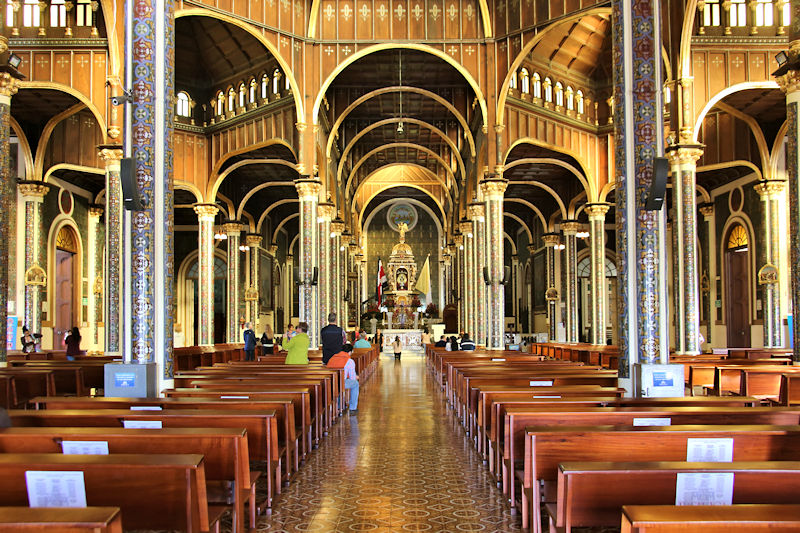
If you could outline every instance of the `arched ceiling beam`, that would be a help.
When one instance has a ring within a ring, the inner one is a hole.
[[[83,93],[69,86],[54,82],[36,81],[21,81],[19,90],[28,89],[47,89],[54,90],[69,94],[81,102],[93,115],[97,125],[100,129],[103,143],[107,143],[107,126],[103,115],[91,100]]]
[[[52,132],[57,125],[64,120],[86,108],[85,104],[78,103],[52,117],[45,125],[41,134],[34,159],[34,176],[40,176],[44,174],[44,161]]]
[[[737,92],[749,89],[780,89],[776,81],[757,81],[755,82],[745,82],[728,87],[710,98],[698,115],[693,128],[693,142],[698,142],[699,134],[702,124],[707,114],[720,102],[726,97]]]
[[[559,196],[552,188],[545,184],[534,180],[510,180],[510,183],[515,184],[525,184],[541,188],[551,194],[556,201],[559,207],[560,212],[563,219],[567,220],[567,210],[563,202]]]
[[[277,234],[284,225],[291,220],[295,218],[299,217],[299,212],[288,216],[281,221],[278,225],[273,232],[272,238],[270,242],[276,242]]]
[[[256,232],[261,233],[262,229],[262,225],[264,221],[269,214],[274,208],[290,203],[299,203],[299,199],[295,198],[285,199],[279,200],[270,205],[262,214],[259,218],[256,227]]]
[[[542,225],[544,233],[549,231],[546,220],[544,216],[540,210],[534,205],[530,202],[526,200],[518,198],[504,198],[504,203],[518,203],[523,205],[527,207],[533,211],[539,219]]]
[[[412,183],[386,183],[385,187],[382,187],[376,192],[369,197],[362,207],[362,212],[373,198],[378,194],[386,190],[400,186],[414,188],[430,196],[439,208],[442,214],[443,224],[446,227],[447,218],[445,209],[442,205],[439,199],[433,196],[430,191]],[[393,163],[375,170],[364,180],[359,184],[354,192],[350,207],[351,212],[356,211],[356,201],[361,188],[369,183],[369,178],[378,172],[383,171],[392,166],[412,166],[419,169],[423,172],[428,174],[435,179],[437,178],[429,169],[415,164],[403,163]],[[453,206],[453,201],[446,193],[444,196],[449,206]]]
[[[295,185],[293,181],[279,181],[277,182],[267,182],[260,184],[249,191],[242,200],[237,211],[237,219],[240,217],[245,205],[249,200],[254,195],[261,190],[271,187],[282,186],[294,187]]]
[[[262,163],[266,162],[285,165],[296,170],[296,165],[288,161],[281,159],[251,159],[240,161],[223,171],[221,169],[224,163],[233,157],[239,155],[259,149],[274,145],[281,145],[290,150],[296,160],[296,155],[289,145],[284,141],[280,139],[271,139],[271,140],[242,148],[227,153],[216,162],[212,170],[210,182],[214,184],[208,192],[208,202],[213,203],[216,194],[222,182],[230,173],[233,169],[242,166],[240,163],[249,164]]]
[[[533,244],[533,238],[530,230],[525,222],[521,218],[514,214],[509,212],[503,211],[503,215],[519,222],[528,235],[529,243]]]
[[[750,130],[756,142],[761,162],[762,173],[764,174],[766,179],[770,179],[769,172],[769,149],[762,130],[755,118],[721,101],[716,104],[717,108],[744,122]]]
[[[33,180],[33,174],[34,164],[33,156],[29,142],[22,128],[15,118],[9,115],[10,126],[18,139],[20,151],[22,154],[25,165],[25,180]]]

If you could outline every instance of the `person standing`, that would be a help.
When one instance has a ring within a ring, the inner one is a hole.
[[[342,351],[342,347],[346,339],[344,330],[336,324],[337,320],[337,315],[334,311],[328,314],[328,325],[322,328],[320,332],[320,336],[322,344],[322,361],[325,366],[333,355]]]
[[[392,344],[393,351],[394,353],[395,359],[399,360],[401,356],[402,348],[402,343],[398,335],[397,337],[396,335],[395,340]]]
[[[26,325],[22,327],[23,335],[21,338],[22,349],[23,353],[33,353],[35,350],[36,341],[30,332]]]
[[[266,324],[264,333],[262,335],[260,341],[262,345],[262,355],[272,355],[274,352],[274,336],[273,331],[270,325]]]
[[[64,342],[66,346],[66,352],[67,360],[75,360],[75,356],[81,354],[80,346],[81,336],[78,327],[73,327],[70,333],[65,337]]]
[[[430,344],[431,340],[431,338],[427,328],[424,328],[421,337],[421,342],[423,346],[423,348],[428,344]]]
[[[307,322],[300,322],[292,336],[288,331],[282,343],[282,348],[287,351],[287,355],[285,359],[285,364],[290,365],[308,365],[308,352],[310,340],[307,334],[308,326]]]
[[[331,357],[327,364],[328,368],[343,368],[345,380],[345,388],[350,390],[350,396],[348,408],[351,416],[357,414],[358,401],[359,395],[359,379],[355,369],[355,363],[349,355],[353,348],[350,344],[345,344],[340,352]]]
[[[255,361],[255,354],[256,338],[250,322],[246,322],[244,325],[243,339],[244,343],[245,359],[247,361]]]

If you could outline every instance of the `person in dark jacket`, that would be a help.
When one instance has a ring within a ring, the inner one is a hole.
[[[461,344],[461,351],[474,351],[476,347],[474,342],[469,338],[469,334],[465,332],[462,337]]]
[[[321,329],[320,334],[322,345],[322,361],[325,366],[332,356],[342,351],[343,345],[346,339],[345,333],[342,328],[336,325],[337,319],[336,313],[332,312],[328,315],[328,325]]]
[[[437,347],[446,347],[447,343],[447,341],[445,335],[440,336],[440,340],[436,342],[434,346]]]
[[[70,333],[66,336],[64,343],[66,346],[66,355],[68,360],[74,360],[76,355],[80,355],[81,353],[80,345],[81,337],[78,327],[73,327]]]
[[[244,325],[245,329],[243,333],[244,348],[246,361],[255,361],[255,355],[256,337],[250,322],[246,322]]]

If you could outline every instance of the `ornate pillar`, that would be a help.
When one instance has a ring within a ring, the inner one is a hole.
[[[223,230],[227,237],[227,281],[226,316],[227,320],[226,335],[227,343],[239,343],[243,342],[240,334],[239,313],[240,263],[240,236],[243,226],[237,222],[228,222],[223,225]],[[212,259],[212,273],[213,271],[213,257]]]
[[[122,145],[100,145],[99,150],[99,157],[104,161],[105,167],[105,265],[103,278],[105,287],[104,315],[104,354],[109,355],[122,355],[123,322],[121,313],[122,297],[121,293],[123,285],[122,273],[123,237],[123,203],[120,176],[120,162],[123,156]]]
[[[489,306],[488,304],[489,314],[488,349],[504,349],[504,288],[501,284],[503,273],[503,199],[508,181],[500,177],[491,177],[480,181],[481,192],[485,202],[485,206],[487,233],[487,262],[490,283],[488,294]]]
[[[197,345],[214,345],[214,219],[219,210],[214,204],[196,204],[193,209],[198,216],[199,227],[198,234],[198,305],[199,315],[197,319],[199,324]]]
[[[318,299],[320,328],[322,324],[327,324],[327,317],[330,312],[335,309],[332,305],[331,300],[331,288],[334,274],[333,269],[332,255],[335,253],[332,249],[331,222],[335,214],[335,206],[329,201],[319,203],[317,208],[319,239],[319,262]]]
[[[546,233],[541,236],[546,248],[546,274],[547,286],[545,296],[547,303],[548,333],[550,342],[556,342],[557,338],[558,310],[559,294],[556,283],[556,249],[560,244],[560,236],[556,233]]]
[[[342,249],[341,238],[345,226],[343,221],[338,217],[330,223],[331,246],[332,248],[331,255],[332,273],[330,305],[332,310],[336,312],[340,327],[347,328],[347,317],[345,309],[348,303],[345,299],[346,296],[349,301],[357,302],[358,296],[354,294],[348,294],[346,289],[345,280],[346,280],[342,260],[344,253]]]
[[[763,286],[763,314],[764,348],[777,348],[783,346],[782,337],[782,322],[780,302],[780,278],[778,269],[780,262],[779,230],[780,226],[780,208],[779,204],[782,200],[782,194],[785,181],[765,181],[756,185],[755,189],[763,201],[766,262],[758,271],[758,283]]]
[[[10,217],[12,212],[11,203],[16,201],[13,194],[15,173],[10,167],[9,149],[10,145],[10,115],[11,97],[17,92],[21,75],[10,66],[0,67],[0,235],[8,235],[11,224]],[[9,273],[8,263],[9,251],[9,239],[0,238],[0,292],[0,356],[0,362],[6,362],[7,346],[7,321]],[[0,40],[0,47],[5,51],[8,47],[7,39],[3,36]]]
[[[459,312],[458,317],[459,317],[458,326],[459,331],[464,331],[466,326],[466,299],[464,293],[464,276],[465,272],[464,263],[464,235],[458,232],[454,237],[456,249],[456,276],[455,280],[457,295],[457,303]]]
[[[576,235],[580,227],[579,223],[575,221],[566,221],[561,224],[565,239],[565,281],[566,285],[565,292],[567,320],[566,321],[566,341],[569,343],[577,343],[579,339],[578,324],[578,301],[577,278],[577,240]]]
[[[300,201],[300,227],[299,260],[298,264],[299,272],[299,321],[308,323],[309,329],[308,333],[311,343],[311,349],[316,349],[319,345],[319,328],[317,294],[316,287],[312,285],[314,267],[319,267],[316,263],[318,259],[318,230],[317,216],[318,198],[322,183],[316,179],[304,178],[295,181]]]
[[[131,215],[131,251],[130,260],[132,309],[130,318],[131,352],[139,362],[154,362],[158,364],[159,381],[172,378],[173,321],[174,211],[173,163],[174,79],[174,0],[157,0],[152,2],[136,2],[128,9],[125,27],[132,46],[126,49],[126,75],[132,89],[133,100],[130,110],[127,150],[134,155],[135,172],[144,209]]]
[[[474,332],[470,332],[476,344],[485,346],[487,333],[487,304],[486,297],[487,287],[483,278],[483,269],[486,264],[485,233],[485,207],[483,203],[475,201],[468,206],[468,214],[473,223],[473,249],[476,279],[474,285],[476,301],[475,312],[476,323]]]
[[[294,276],[294,257],[291,253],[287,253],[286,258],[286,281],[284,289],[285,309],[284,324],[276,324],[275,332],[280,331],[285,331],[284,329],[293,318],[294,316],[293,302],[295,281]]]
[[[633,393],[632,365],[636,363],[649,364],[667,361],[666,265],[664,240],[666,221],[665,210],[646,211],[645,204],[653,177],[653,159],[663,151],[663,105],[661,91],[663,80],[660,3],[653,0],[614,0],[612,4],[614,105],[613,112],[615,181],[618,279],[619,343],[620,356],[619,367],[620,385]]]
[[[463,238],[464,251],[463,255],[464,261],[464,289],[462,293],[462,297],[465,304],[465,314],[464,331],[469,333],[470,337],[474,339],[476,334],[476,317],[475,313],[476,295],[476,284],[478,280],[476,276],[476,268],[474,258],[474,249],[475,239],[473,235],[473,224],[470,220],[462,219],[459,225]]]
[[[699,288],[697,251],[696,194],[696,162],[703,154],[701,145],[678,144],[671,146],[666,150],[669,158],[673,180],[673,204],[675,211],[674,223],[672,227],[673,245],[673,281],[674,285],[676,354],[696,355],[700,353],[699,332]]]
[[[349,293],[349,298],[347,302],[342,298],[339,303],[339,309],[345,323],[349,320],[349,310],[351,305],[359,303],[362,299],[362,294],[357,283],[352,283],[350,275],[352,271],[352,265],[353,261],[350,256],[350,250],[349,246],[353,237],[345,228],[339,238],[339,258],[341,274],[342,295]]]
[[[716,319],[715,314],[715,303],[717,299],[715,276],[717,271],[716,258],[717,260],[716,247],[716,235],[714,213],[714,205],[710,203],[699,206],[699,210],[708,226],[707,229],[708,240],[707,247],[709,260],[707,265],[708,287],[707,303],[705,309],[705,313],[707,326],[706,331],[706,342],[710,345],[712,345],[714,326]]]
[[[590,221],[591,276],[591,296],[592,322],[591,326],[592,334],[591,343],[597,345],[606,345],[606,325],[607,293],[605,263],[605,216],[611,206],[604,204],[589,204],[585,209]]]
[[[511,258],[511,265],[510,280],[506,280],[512,284],[513,307],[515,323],[515,328],[521,324],[519,320],[520,316],[519,302],[521,293],[519,279],[519,258],[517,254],[513,254]]]
[[[40,181],[20,181],[18,188],[25,205],[25,299],[23,325],[27,326],[33,333],[40,333],[42,325],[41,320],[41,291],[45,289],[47,281],[45,266],[46,256],[45,251],[42,247],[43,224],[42,217],[42,208],[43,200],[49,190],[49,186]]]
[[[260,234],[247,234],[244,241],[249,249],[249,257],[250,261],[249,268],[249,274],[250,282],[248,287],[245,292],[245,299],[248,308],[247,315],[247,320],[251,322],[254,329],[258,332],[258,328],[259,306],[259,267],[260,263],[259,256],[259,249],[262,238]],[[274,307],[277,307],[277,303],[272,299]],[[267,294],[261,297],[266,298]]]
[[[533,287],[534,287],[533,280],[523,279],[523,286],[527,291],[527,285],[530,280],[531,286],[529,293],[526,296],[528,303],[528,331],[531,335],[535,333],[535,324],[534,307],[535,309]],[[531,277],[536,277],[538,273],[533,270],[534,260],[534,256],[537,250],[537,246],[532,243],[527,245],[527,249],[529,253]]]
[[[97,299],[102,298],[102,277],[100,268],[102,264],[102,258],[97,255],[100,245],[98,241],[99,231],[99,221],[104,211],[102,206],[90,205],[88,212],[88,233],[89,237],[88,266],[89,289],[87,305],[88,309],[89,339],[87,345],[88,351],[95,351],[103,348],[99,343],[99,325],[102,321],[100,308],[97,304]],[[100,265],[97,264],[99,259]]]

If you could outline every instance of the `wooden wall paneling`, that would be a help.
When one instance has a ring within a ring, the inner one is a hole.
[[[72,62],[72,57],[71,52],[67,51],[68,52],[57,52],[53,54],[53,77],[52,81],[69,86],[71,84]]]
[[[184,133],[177,130],[174,134],[174,148],[173,157],[174,179],[188,181],[186,168],[187,156],[187,142],[188,142]]]
[[[765,53],[761,52],[749,52],[748,54],[749,80],[771,80],[772,78],[770,73],[767,69],[767,57]]]
[[[729,74],[728,81],[730,85],[741,83],[747,80],[747,58],[745,53],[729,53],[727,56],[727,70]],[[717,58],[712,58],[712,66],[715,59]]]
[[[91,83],[92,92],[90,98],[99,111],[103,115],[105,123],[108,123],[108,111],[109,105],[105,88],[107,72],[107,58],[106,53],[95,51],[92,54],[92,85]]]
[[[692,55],[692,61],[694,77],[693,90],[694,111],[693,115],[696,119],[707,101],[709,96],[708,95],[707,72],[705,67],[706,63],[705,53],[701,52],[694,52]]]
[[[278,28],[280,19],[279,14],[280,11],[279,6],[279,0],[266,0],[265,19],[266,25],[276,28]]]
[[[247,5],[247,18],[255,22],[263,24],[265,21],[264,11],[265,9],[264,0],[245,0],[243,3]]]
[[[550,17],[554,19],[563,16],[565,12],[564,0],[550,0]]]
[[[337,39],[350,41],[355,39],[356,31],[356,19],[354,6],[354,2],[350,0],[335,0],[330,5],[336,8],[333,18],[333,23],[336,27],[336,31]],[[329,15],[330,11],[326,6],[326,19]]]
[[[409,38],[409,16],[410,8],[408,0],[391,0],[392,12],[392,22],[391,26],[392,34],[391,38],[395,40],[404,40]]]
[[[720,148],[719,144],[720,140],[719,131],[719,118],[718,113],[709,114],[708,118],[704,122],[704,130],[705,136],[704,143],[707,143],[704,149],[704,154],[707,152],[709,156],[704,164],[715,164],[720,162]]]
[[[495,22],[494,27],[494,35],[499,36],[507,34],[506,9],[507,10],[506,0],[495,0],[493,12],[493,18]]]
[[[358,0],[355,3],[357,13],[356,14],[357,19],[356,28],[356,38],[365,40],[373,38],[374,12],[374,7],[375,7],[371,1],[363,0]]]
[[[717,115],[719,133],[727,132],[718,136],[718,162],[729,161],[733,160],[735,153],[734,149],[735,143],[735,127],[734,120],[730,115],[721,113]]]
[[[232,13],[233,9],[232,0],[214,0],[215,7],[218,9],[227,13]]]
[[[522,2],[520,15],[521,23],[521,27],[525,28],[534,25],[536,18],[535,10],[536,4],[536,0],[526,0]]]
[[[517,31],[520,27],[521,18],[520,11],[520,0],[516,0],[507,2],[507,32],[513,32]]]
[[[89,95],[91,91],[91,52],[79,53],[75,52],[73,58],[73,78],[72,87],[84,94]]]
[[[379,0],[373,1],[374,11],[373,25],[374,37],[377,40],[384,40],[392,38],[392,28],[394,16],[392,12],[392,5],[390,0]]]
[[[308,20],[307,9],[310,9],[311,2],[306,3],[304,0],[293,0],[293,13],[294,15],[292,25],[292,35],[304,37],[307,33],[307,22]]]
[[[409,34],[409,39],[416,41],[425,40],[426,32],[426,20],[430,14],[426,12],[426,4],[425,0],[412,0],[409,4],[408,22]],[[441,22],[441,12],[436,10],[437,18]],[[433,5],[435,0],[432,0],[429,5]]]
[[[550,4],[549,0],[534,0],[535,6],[536,24],[541,24],[550,19]]]
[[[578,11],[581,7],[581,0],[565,0],[565,13],[572,13]]]
[[[40,52],[33,54],[34,61],[33,70],[33,80],[40,81],[51,81],[52,77],[51,72],[51,52]]]
[[[708,67],[714,75],[709,75],[709,88],[710,96],[717,94],[728,86],[728,72],[726,66],[725,55],[722,53],[715,53],[713,52],[708,54]]]

